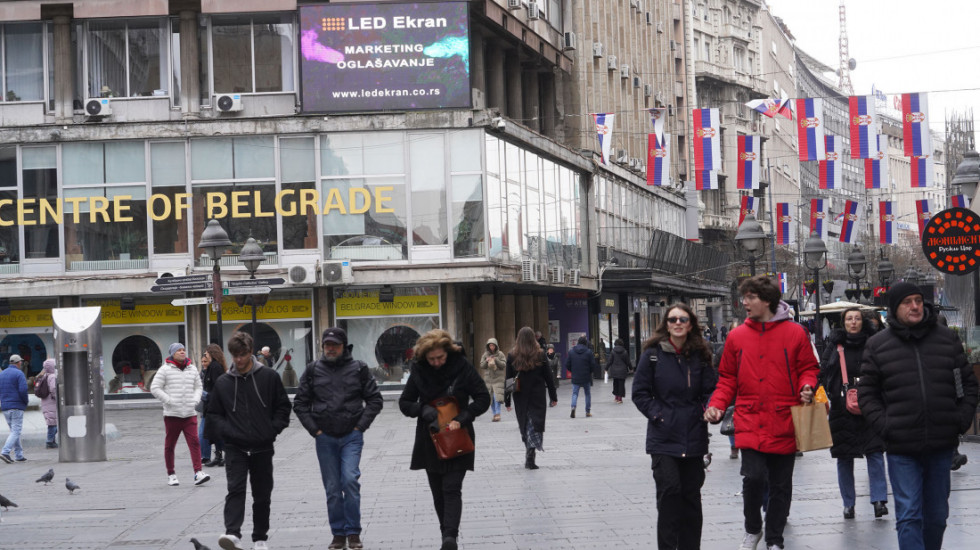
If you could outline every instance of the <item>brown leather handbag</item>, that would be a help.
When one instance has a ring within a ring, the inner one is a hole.
[[[438,457],[444,461],[475,452],[474,443],[467,430],[462,426],[455,430],[449,430],[448,425],[458,414],[459,410],[457,398],[450,396],[433,399],[429,404],[438,411],[438,419],[439,431],[430,433]]]

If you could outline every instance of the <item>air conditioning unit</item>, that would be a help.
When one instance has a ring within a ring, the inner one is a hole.
[[[484,92],[478,88],[472,88],[471,91],[472,105],[472,109],[485,109],[486,107]]]
[[[656,31],[661,34],[664,33],[664,25],[662,21],[658,21],[656,27]],[[652,25],[653,21],[653,17],[651,12],[646,12],[646,20],[648,25]]]
[[[564,266],[559,266],[552,269],[551,276],[551,282],[555,284],[564,284]]]
[[[602,58],[605,54],[604,48],[602,42],[594,42],[592,46],[593,46],[593,58]]]
[[[572,269],[569,271],[568,284],[573,285],[580,285],[580,269]]]
[[[112,111],[110,99],[106,98],[87,98],[85,104],[85,114],[88,116],[107,116],[112,115]]]
[[[639,88],[640,88],[642,83],[641,82],[640,77],[633,77],[633,87],[638,89]]]
[[[181,277],[186,276],[186,270],[182,269],[173,269],[175,270],[163,271],[157,271],[157,278]]]
[[[577,37],[574,32],[565,32],[564,37],[563,50],[568,51],[577,49]]]
[[[624,64],[620,66],[621,78],[624,79],[629,79],[630,77],[630,69],[628,64]]]
[[[542,262],[538,262],[537,280],[541,282],[545,282],[549,281],[550,277],[550,270],[547,264]]]
[[[540,8],[536,2],[532,2],[528,4],[527,11],[527,16],[528,20],[537,20],[541,18]]]
[[[287,270],[287,280],[290,284],[297,285],[311,285],[316,283],[316,266],[294,265]]]
[[[628,163],[628,152],[624,149],[617,149],[613,161],[613,162],[621,165]]]
[[[346,261],[336,261],[324,262],[322,265],[322,278],[323,284],[328,285],[348,284],[353,281],[352,270],[350,262]]]
[[[521,264],[521,280],[524,282],[532,282],[537,280],[537,262],[530,259],[522,259]]]
[[[634,9],[638,9],[639,7],[639,0],[630,0],[630,7]]]
[[[664,96],[663,91],[657,91],[655,94],[655,101],[662,103],[663,103],[664,99]]]
[[[631,157],[629,160],[629,165],[630,169],[634,170],[638,170],[640,166],[640,159],[639,159],[635,157]]]
[[[648,98],[652,96],[653,94],[653,90],[652,85],[646,84],[644,86],[644,96]]]
[[[217,111],[222,112],[238,112],[243,110],[243,105],[241,97],[241,94],[230,94],[215,94],[215,103]]]
[[[508,0],[508,9],[513,10],[519,9],[523,7],[523,1],[521,0]]]
[[[607,58],[607,70],[612,71],[617,69],[617,59],[615,55],[609,55]]]

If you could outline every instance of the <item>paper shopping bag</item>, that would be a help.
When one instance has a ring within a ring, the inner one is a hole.
[[[803,452],[830,448],[833,444],[826,408],[812,404],[791,406],[791,413],[794,426],[797,449]]]

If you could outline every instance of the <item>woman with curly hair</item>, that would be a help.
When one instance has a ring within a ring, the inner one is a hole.
[[[526,448],[526,456],[525,469],[539,469],[535,463],[536,453],[535,442],[528,440],[529,425],[537,435],[544,434],[547,406],[557,406],[557,393],[553,375],[544,351],[536,340],[533,331],[530,327],[522,327],[518,333],[517,338],[507,357],[506,364],[506,379],[515,379],[513,394],[506,394],[508,411],[510,407],[510,400],[513,399],[522,440]],[[546,391],[551,403],[546,400]]]
[[[226,359],[220,346],[212,343],[208,345],[201,359],[202,370],[200,375],[202,379],[203,391],[201,400],[202,406],[202,414],[199,426],[199,435],[203,465],[209,467],[224,467],[223,455],[224,445],[220,440],[214,441],[208,440],[204,435],[205,416],[203,412],[207,408],[208,396],[213,389],[215,383],[220,376],[227,372]],[[211,447],[213,443],[215,451],[214,459],[211,458]]]

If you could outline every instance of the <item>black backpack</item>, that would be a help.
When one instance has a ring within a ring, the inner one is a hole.
[[[50,395],[50,391],[49,386],[47,382],[47,374],[44,374],[39,377],[35,379],[34,395],[42,399],[46,398]]]

